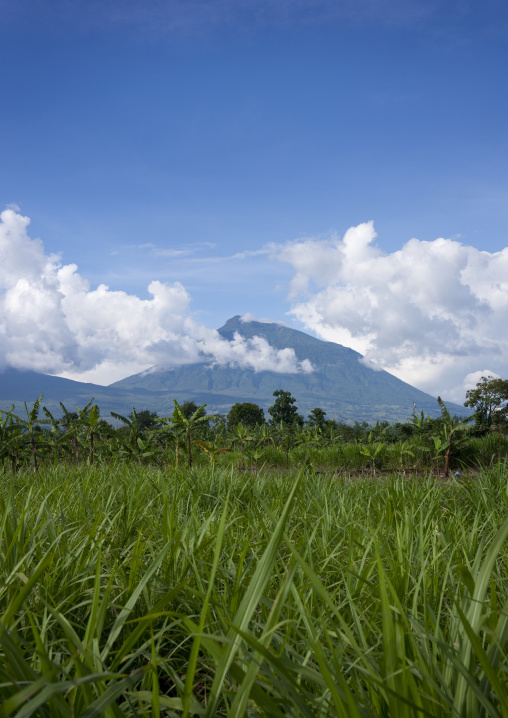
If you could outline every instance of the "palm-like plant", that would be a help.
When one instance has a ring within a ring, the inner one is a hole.
[[[13,459],[12,447],[13,441],[13,430],[17,430],[18,434],[22,434],[13,420],[14,403],[7,412],[0,409],[0,458],[3,466],[6,459],[9,458]],[[13,470],[15,465],[13,460]]]
[[[445,477],[449,476],[450,463],[457,448],[465,443],[468,439],[467,434],[472,430],[468,423],[475,417],[469,417],[461,421],[452,418],[442,399],[438,395],[437,400],[441,409],[443,422],[441,435],[437,437],[433,437],[435,441],[435,446],[439,454],[444,452],[444,473]],[[439,441],[439,447],[436,442],[437,438]]]
[[[221,440],[221,436],[217,433],[211,441],[196,440],[192,443],[202,449],[208,456],[211,464],[215,464],[216,458],[220,455],[228,452],[232,450],[228,447],[220,446]]]
[[[158,466],[162,468],[164,452],[164,448],[156,439],[153,435],[149,435],[146,437],[137,437],[137,445],[139,452],[139,458],[144,463],[151,461],[155,461]]]
[[[75,456],[76,464],[79,464],[79,460],[80,456],[79,451],[80,448],[79,443],[79,434],[81,429],[78,410],[75,412],[69,412],[63,403],[60,401],[60,406],[62,410],[62,417],[59,421],[59,423],[63,429],[63,433],[62,440],[64,441],[70,438],[73,452]]]
[[[323,435],[321,427],[317,425],[313,426],[308,426],[303,429],[298,437],[300,445],[307,445],[310,447],[317,447],[323,444]]]
[[[415,454],[410,448],[410,443],[406,440],[399,444],[399,461],[401,469],[405,477],[406,474],[406,468],[405,457],[409,457],[414,458]]]
[[[265,423],[260,426],[256,427],[258,434],[259,443],[263,446],[269,446],[270,444],[274,445],[275,443],[274,432],[275,428]]]
[[[77,407],[79,425],[85,430],[85,434],[88,439],[89,445],[89,463],[93,466],[95,462],[95,438],[99,432],[100,420],[100,411],[97,404],[91,404],[95,400],[92,398],[82,410]]]
[[[24,406],[26,415],[26,419],[18,416],[9,411],[8,414],[14,421],[11,425],[14,429],[15,424],[21,429],[21,437],[28,443],[32,457],[34,471],[37,472],[39,467],[38,454],[38,444],[37,440],[41,434],[40,423],[48,423],[39,421],[40,404],[42,400],[43,395],[42,393],[34,403],[30,410],[24,401]]]
[[[299,427],[297,423],[288,424],[281,421],[277,428],[278,440],[279,445],[283,448],[286,456],[286,468],[289,468],[289,451],[298,443],[299,437]]]
[[[361,454],[369,458],[372,463],[372,471],[375,476],[376,472],[376,460],[386,448],[384,443],[373,438],[373,432],[370,432],[368,438],[368,444],[361,444],[360,451]]]
[[[231,437],[234,444],[238,444],[240,446],[241,460],[240,468],[245,469],[244,452],[246,444],[253,441],[254,437],[251,433],[248,427],[244,426],[242,422],[238,422],[238,424],[232,429],[231,433]]]
[[[210,417],[202,413],[207,405],[201,405],[188,419],[185,415],[181,407],[176,400],[174,400],[175,408],[172,417],[164,417],[159,420],[162,422],[171,422],[175,430],[175,435],[177,458],[178,463],[178,457],[179,441],[183,438],[185,447],[187,452],[187,464],[189,468],[192,466],[192,452],[193,436],[205,422],[209,421]]]
[[[142,430],[142,425],[134,406],[129,417],[123,416],[115,412],[110,412],[111,416],[121,421],[129,430],[129,440],[135,451],[139,450],[138,440],[140,437]]]
[[[263,457],[264,453],[264,450],[262,445],[258,444],[254,449],[251,454],[251,458],[254,463],[254,469],[257,476],[258,470],[258,464],[259,460]]]

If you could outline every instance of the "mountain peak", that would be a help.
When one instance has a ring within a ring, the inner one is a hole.
[[[227,320],[225,324],[218,330],[221,334],[223,332],[240,331],[247,325],[252,325],[264,327],[268,326],[285,326],[279,322],[268,320],[261,320],[249,317],[248,313],[247,315],[236,315]]]
[[[235,332],[248,339],[257,336],[263,337],[272,347],[279,350],[287,348],[293,349],[298,360],[302,361],[306,359],[310,360],[313,364],[317,361],[333,362],[337,361],[337,353],[360,360],[361,355],[356,351],[338,344],[321,340],[302,331],[277,322],[260,321],[255,319],[247,320],[239,315],[235,315],[226,322],[218,331],[221,336],[228,340],[233,340]]]
[[[223,326],[218,330],[221,334],[223,330],[226,331],[233,331],[242,326],[244,322],[241,315],[235,315],[227,320]]]

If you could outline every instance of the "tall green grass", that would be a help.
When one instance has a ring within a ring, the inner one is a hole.
[[[507,654],[508,640],[508,510],[506,466],[497,463],[477,476],[445,483],[429,478],[348,479],[315,471],[310,464],[300,472],[239,472],[211,467],[165,472],[126,465],[70,470],[60,466],[33,474],[3,474],[0,507],[0,716],[301,716],[508,716]]]

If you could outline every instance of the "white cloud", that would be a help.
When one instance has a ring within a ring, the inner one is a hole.
[[[159,247],[150,242],[141,244],[136,247],[139,250],[148,250],[153,256],[171,259],[186,258],[204,249],[213,249],[216,245],[213,243],[205,241],[201,242],[195,242],[188,244],[183,248],[175,248]]]
[[[508,248],[496,253],[481,251],[454,240],[441,238],[428,242],[411,239],[398,251],[386,254],[375,243],[376,235],[372,221],[348,230],[343,239],[333,236],[326,239],[301,239],[271,248],[272,256],[292,267],[295,273],[290,287],[291,313],[322,338],[349,346],[404,380],[429,392],[462,402],[472,374],[477,375],[486,364],[491,367],[490,373],[508,377],[508,336],[505,329],[508,324]]]
[[[154,280],[148,286],[149,300],[125,292],[111,290],[104,283],[92,290],[88,281],[79,274],[75,264],[62,265],[57,255],[46,256],[40,239],[31,239],[26,231],[30,221],[11,208],[0,213],[0,365],[36,370],[84,380],[108,383],[156,364],[161,368],[199,361],[281,372],[307,372],[313,369],[308,361],[298,362],[292,350],[275,350],[263,339],[257,337],[247,340],[238,335],[230,342],[222,338],[218,333],[195,322],[189,310],[190,296],[178,281],[170,285]]]
[[[277,324],[281,326],[288,326],[283,323],[279,321],[275,321],[269,318],[258,318],[250,313],[246,313],[239,318],[242,323],[247,323],[254,322],[271,324],[273,323]]]
[[[255,336],[249,339],[242,337],[239,333],[235,333],[232,341],[224,341],[215,330],[207,330],[203,340],[208,352],[214,356],[214,364],[251,368],[257,371],[275,371],[281,373],[309,373],[313,371],[312,363],[307,359],[300,362],[296,361],[294,350],[287,348],[280,350],[274,349],[263,337]]]
[[[464,386],[466,391],[475,388],[478,383],[482,377],[502,378],[497,374],[489,369],[485,369],[469,373],[464,380]]]
[[[366,357],[361,357],[358,361],[365,366],[375,371],[382,371],[383,367],[378,364],[373,360]]]

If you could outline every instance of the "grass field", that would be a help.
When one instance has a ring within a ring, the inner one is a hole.
[[[311,465],[299,471],[244,472],[199,466],[195,470],[163,471],[132,465],[71,468],[63,466],[1,475],[0,544],[0,716],[295,716],[508,716],[508,528],[507,465],[499,462],[486,471],[452,481],[394,476],[351,478],[315,472]]]

